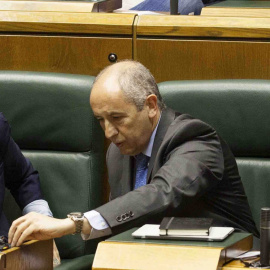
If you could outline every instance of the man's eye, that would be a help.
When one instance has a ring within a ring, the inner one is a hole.
[[[121,116],[112,116],[112,118],[118,120],[122,118]]]

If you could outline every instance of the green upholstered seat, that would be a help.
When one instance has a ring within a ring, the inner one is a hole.
[[[164,82],[159,84],[160,90],[166,104],[170,107],[180,112],[188,113],[195,117],[200,118],[214,127],[230,146],[233,152],[236,157],[239,169],[254,219],[258,228],[260,221],[260,207],[270,206],[270,133],[270,81],[264,80],[209,80],[204,81],[178,81]]]
[[[68,74],[0,71],[0,109],[8,120],[12,129],[12,136],[37,170],[39,171],[42,189],[45,198],[48,202],[53,213],[56,218],[65,218],[68,213],[74,211],[86,212],[102,204],[102,183],[104,164],[103,133],[91,110],[89,103],[89,98],[91,87],[94,77]],[[56,240],[63,263],[58,269],[90,269],[94,255],[85,255],[95,253],[97,241],[83,241],[79,235],[74,236],[70,235]],[[10,221],[22,214],[10,194],[6,195],[4,210]]]

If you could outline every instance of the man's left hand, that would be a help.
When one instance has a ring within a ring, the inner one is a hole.
[[[13,222],[11,227],[9,231],[9,242],[13,248],[15,246],[19,246],[26,240],[45,240],[60,237],[67,234],[71,234],[75,232],[75,224],[72,220],[68,218],[64,219],[58,219],[39,214],[39,213],[32,212],[28,214],[19,218]]]

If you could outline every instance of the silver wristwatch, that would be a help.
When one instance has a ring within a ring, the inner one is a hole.
[[[70,213],[66,216],[75,222],[76,229],[74,234],[80,234],[82,231],[83,226],[84,214],[80,212],[74,212]]]

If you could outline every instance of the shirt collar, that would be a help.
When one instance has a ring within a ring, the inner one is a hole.
[[[152,133],[150,140],[145,150],[141,152],[145,155],[149,157],[151,157],[152,150],[154,142],[155,136],[157,131],[157,127],[158,128],[161,116],[161,114],[158,121],[158,122],[153,132]]]

